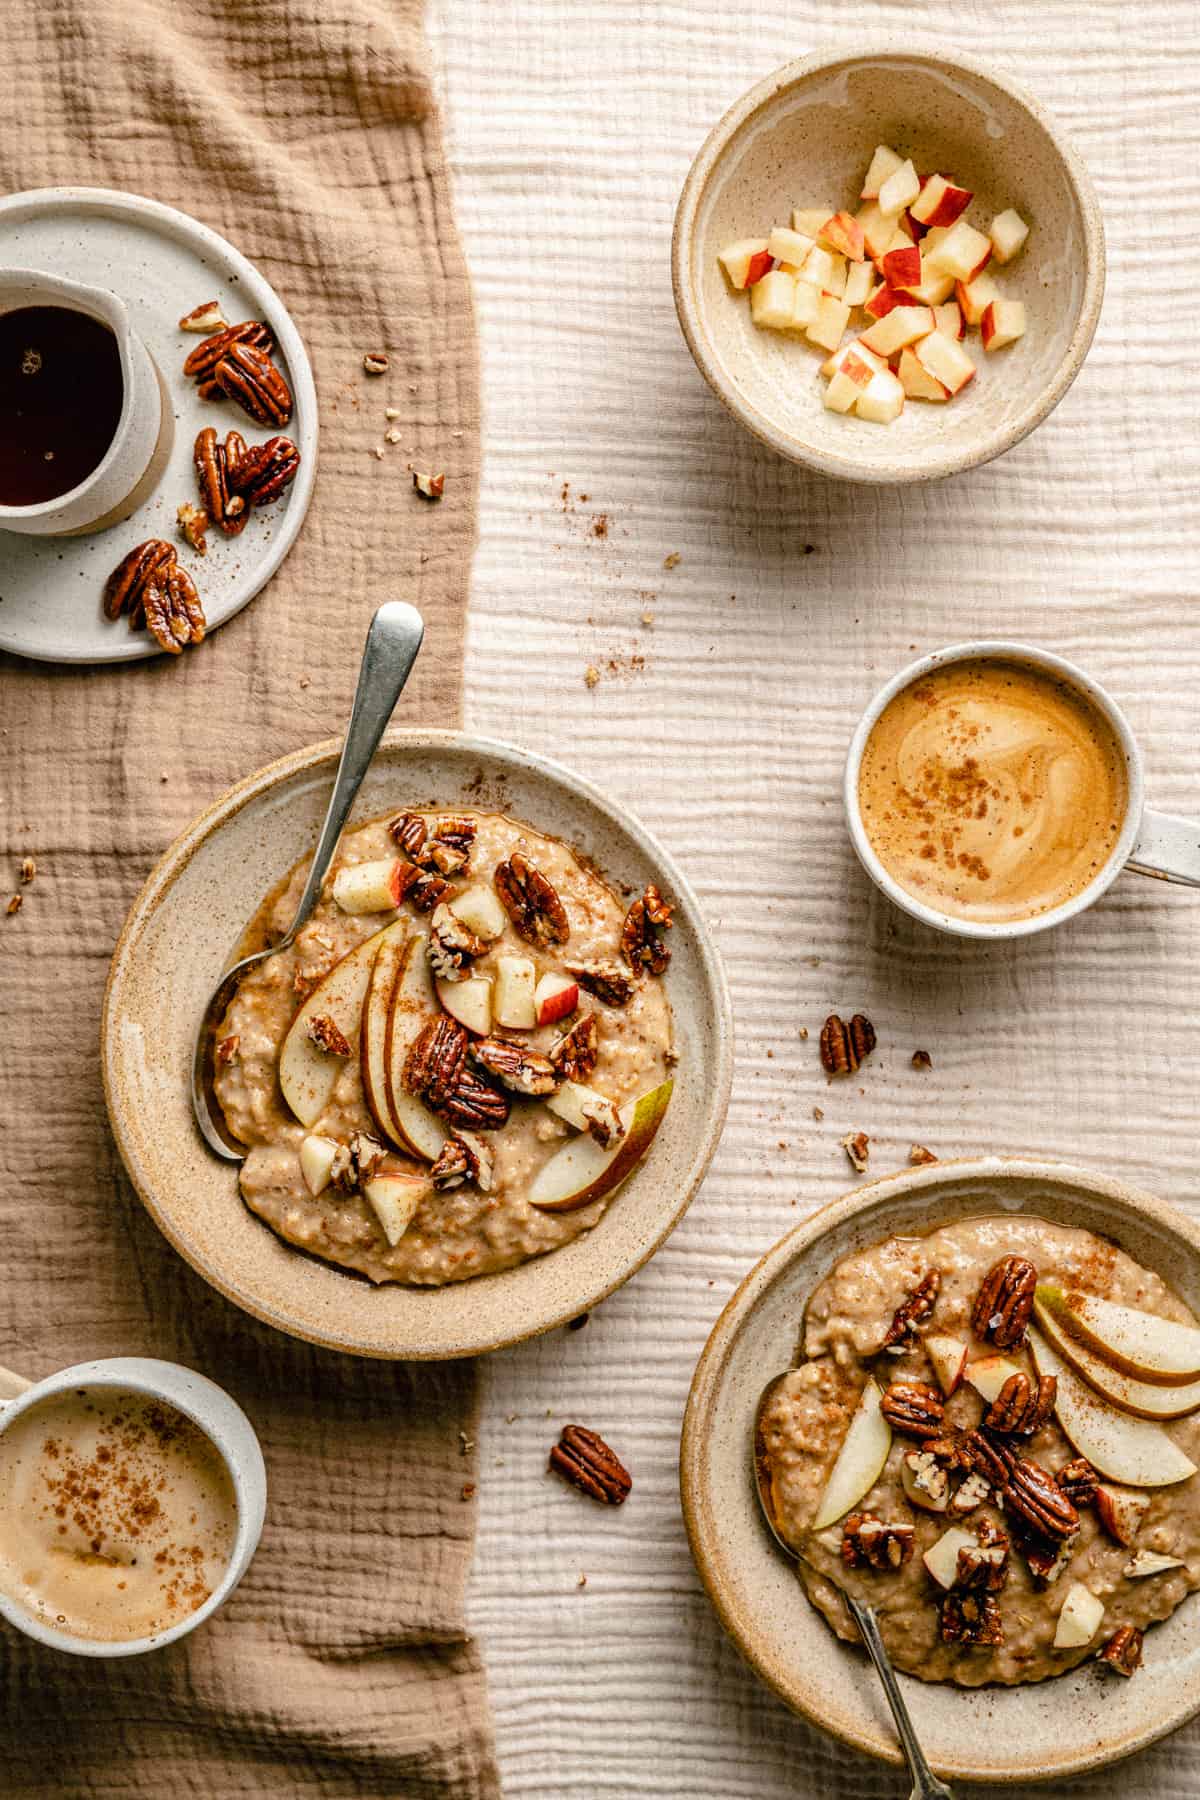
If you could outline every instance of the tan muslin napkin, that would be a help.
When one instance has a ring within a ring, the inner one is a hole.
[[[107,962],[125,910],[156,855],[203,803],[268,758],[342,727],[371,610],[387,596],[415,600],[427,619],[426,644],[400,716],[433,724],[456,723],[478,460],[477,359],[468,283],[454,228],[416,0],[189,0],[10,0],[3,19],[7,104],[0,122],[0,179],[8,190],[60,183],[118,187],[179,205],[234,239],[281,291],[311,352],[321,403],[322,463],[302,540],[266,592],[199,650],[137,666],[85,672],[0,661],[0,882],[0,1138],[4,1248],[0,1359],[35,1376],[84,1357],[145,1350],[208,1370],[244,1403],[263,1439],[272,1487],[267,1529],[254,1567],[225,1611],[188,1641],[135,1664],[56,1658],[0,1627],[0,1792],[63,1796],[427,1795],[475,1798],[496,1793],[483,1674],[462,1617],[472,1534],[474,1380],[469,1366],[389,1367],[319,1353],[260,1327],[215,1295],[169,1249],[131,1195],[106,1128],[97,1059],[98,1015]],[[401,408],[402,445],[447,474],[445,501],[430,507],[411,492],[404,448],[375,460],[385,403]],[[24,854],[39,866],[17,915],[2,912]],[[392,354],[387,380],[366,380],[361,355],[378,347]],[[180,313],[207,296],[180,294]]]

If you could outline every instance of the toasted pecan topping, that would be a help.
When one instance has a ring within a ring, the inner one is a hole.
[[[421,872],[413,867],[411,880],[400,882],[401,895],[409,901],[418,912],[424,913],[432,910],[453,891],[450,883],[439,875]],[[407,872],[402,869],[401,877]]]
[[[440,903],[432,914],[428,944],[429,961],[436,977],[449,982],[458,982],[468,972],[471,962],[483,954],[487,947],[446,904]]]
[[[215,332],[192,350],[184,362],[183,372],[186,377],[203,384],[211,381],[218,363],[235,344],[246,343],[268,351],[273,345],[273,336],[268,326],[262,321],[244,321]]]
[[[1114,1632],[1097,1654],[1097,1659],[1113,1672],[1129,1679],[1142,1664],[1144,1634],[1142,1630],[1126,1624]]]
[[[1051,1375],[1032,1381],[1026,1374],[1018,1372],[1007,1378],[983,1421],[988,1430],[1002,1435],[1031,1436],[1043,1426],[1053,1413],[1057,1395],[1057,1378]]]
[[[563,1428],[559,1443],[550,1450],[549,1466],[588,1496],[604,1504],[621,1505],[633,1487],[632,1478],[613,1451],[597,1433],[578,1425],[568,1425]]]
[[[451,1190],[469,1181],[485,1193],[490,1191],[493,1184],[494,1158],[486,1140],[474,1133],[464,1129],[450,1133],[430,1171],[431,1178],[435,1187],[442,1190]]]
[[[569,1030],[550,1049],[549,1058],[555,1074],[561,1079],[585,1082],[595,1068],[598,1057],[598,1029],[595,1014],[589,1013],[581,1016]]]
[[[276,501],[295,478],[301,464],[301,453],[293,441],[285,436],[273,436],[262,444],[247,448],[232,459],[229,454],[229,439],[239,436],[231,431],[226,440],[227,480],[233,492],[244,500],[246,507],[263,507]]]
[[[965,1517],[977,1509],[991,1495],[991,1486],[986,1477],[973,1469],[965,1477],[951,1497],[950,1502],[950,1510],[953,1515],[959,1518]]]
[[[860,1173],[866,1172],[869,1161],[869,1138],[865,1132],[859,1131],[846,1134],[840,1141],[853,1168]]]
[[[353,1053],[353,1047],[332,1018],[327,1015],[316,1015],[309,1021],[307,1032],[309,1039],[321,1050],[327,1054],[341,1058],[350,1057]]]
[[[963,1547],[958,1553],[954,1586],[957,1590],[971,1590],[995,1593],[1003,1589],[1008,1579],[1010,1545],[1006,1534],[997,1530],[994,1542],[983,1542]]]
[[[509,859],[498,864],[492,876],[497,892],[518,934],[527,941],[534,943],[566,944],[570,936],[570,926],[564,907],[554,887],[535,865],[519,852],[514,852]]]
[[[131,629],[146,629],[165,651],[178,655],[186,645],[204,641],[206,622],[198,594],[190,575],[178,563],[174,547],[163,540],[148,540],[129,552],[109,577],[104,590],[104,609],[107,617],[114,620],[127,611]]]
[[[426,822],[418,813],[406,812],[389,822],[388,830],[398,848],[414,862],[418,860],[428,834]]]
[[[942,1600],[940,1629],[943,1642],[959,1643],[967,1647],[981,1646],[1000,1647],[1005,1641],[1003,1622],[995,1598],[989,1593],[952,1590]]]
[[[941,1276],[939,1269],[931,1269],[923,1275],[917,1286],[896,1311],[881,1346],[886,1349],[896,1345],[908,1345],[915,1341],[918,1327],[926,1322],[932,1314],[940,1290]]]
[[[1026,1526],[1050,1544],[1060,1544],[1077,1534],[1080,1515],[1049,1472],[1030,1458],[1014,1457],[1009,1475],[1002,1488],[1002,1495],[1006,1508]]]
[[[1026,1258],[1010,1255],[1001,1258],[994,1264],[982,1282],[973,1308],[972,1325],[977,1334],[988,1339],[999,1349],[1015,1348],[1023,1343],[1033,1308],[1038,1272]]]
[[[240,1034],[230,1034],[218,1042],[215,1049],[215,1060],[219,1065],[227,1066],[234,1061],[238,1054],[240,1046]]]
[[[875,1047],[876,1035],[872,1023],[864,1014],[855,1013],[848,1024],[837,1014],[830,1014],[823,1024],[820,1036],[820,1055],[823,1068],[831,1075],[843,1075],[856,1072]]]
[[[915,1547],[914,1527],[910,1524],[901,1522],[883,1522],[873,1514],[864,1512],[853,1514],[845,1520],[840,1553],[844,1564],[850,1568],[866,1566],[881,1572],[897,1570],[912,1558]]]
[[[290,422],[294,402],[287,381],[266,351],[245,340],[229,345],[213,369],[212,377],[220,390],[237,403],[257,424],[279,428]]]
[[[1091,1504],[1095,1498],[1099,1479],[1098,1474],[1087,1458],[1080,1456],[1071,1460],[1056,1473],[1056,1479],[1061,1489],[1076,1508]]]
[[[672,926],[673,906],[665,900],[656,886],[650,883],[645,889],[643,895],[632,903],[625,917],[620,940],[621,953],[629,967],[636,972],[646,971],[655,976],[663,974],[669,965],[671,952],[664,943],[662,934]]]
[[[484,1070],[512,1091],[524,1095],[541,1095],[554,1092],[558,1080],[554,1066],[549,1057],[520,1044],[501,1039],[486,1038],[471,1043],[469,1054]]]
[[[480,1130],[499,1129],[508,1121],[509,1103],[506,1096],[481,1079],[467,1065],[468,1033],[457,1021],[444,1014],[429,1022],[422,1030],[409,1051],[403,1074],[404,1085],[453,1125]]]
[[[937,1439],[942,1430],[944,1413],[944,1402],[939,1390],[925,1383],[913,1380],[892,1382],[883,1395],[881,1410],[893,1428],[918,1439]]]
[[[576,980],[579,985],[604,1003],[616,1007],[626,1006],[636,989],[636,982],[616,962],[599,961],[566,963],[566,972]]]

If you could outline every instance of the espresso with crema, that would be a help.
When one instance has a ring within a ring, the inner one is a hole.
[[[870,733],[859,768],[858,799],[863,826],[879,860],[892,879],[918,900],[949,915],[980,922],[1014,922],[1049,912],[1084,892],[1108,862],[1125,822],[1129,788],[1122,749],[1105,716],[1080,692],[1049,673],[1019,663],[981,658],[950,664],[916,680],[888,703]]]
[[[158,1635],[197,1611],[221,1581],[233,1552],[237,1525],[236,1497],[224,1460],[204,1432],[167,1403],[123,1390],[84,1388],[49,1397],[16,1417],[0,1435],[0,1591],[39,1622],[80,1639],[115,1642]]]

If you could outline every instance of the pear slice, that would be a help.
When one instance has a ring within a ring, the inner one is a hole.
[[[1089,1386],[1052,1348],[1038,1329],[1030,1327],[1028,1340],[1039,1375],[1057,1377],[1056,1411],[1059,1423],[1077,1452],[1088,1459],[1101,1475],[1127,1486],[1143,1488],[1170,1485],[1196,1474],[1196,1467],[1158,1422],[1132,1416],[1117,1409]]]
[[[1200,1381],[1168,1386],[1139,1380],[1113,1367],[1063,1328],[1061,1316],[1035,1300],[1035,1318],[1052,1347],[1094,1388],[1121,1410],[1149,1419],[1168,1420],[1184,1416],[1200,1409]]]
[[[837,1522],[874,1486],[887,1460],[892,1440],[891,1427],[881,1411],[882,1393],[874,1379],[868,1377],[822,1495],[811,1529],[817,1531]]]
[[[383,930],[363,1003],[360,1039],[360,1065],[364,1096],[375,1123],[381,1134],[402,1150],[407,1150],[407,1145],[395,1122],[388,1102],[386,1082],[386,1037],[394,987],[404,955],[410,925],[407,920],[401,920]]]
[[[310,994],[297,1013],[280,1050],[278,1069],[279,1081],[284,1100],[300,1122],[311,1128],[328,1104],[345,1060],[322,1051],[309,1037],[309,1026],[315,1018],[330,1017],[352,1047],[358,1045],[364,999],[376,955],[387,928],[369,937],[339,961]]]
[[[669,1079],[621,1108],[619,1116],[625,1134],[604,1148],[587,1132],[565,1145],[538,1170],[528,1193],[529,1203],[548,1212],[566,1212],[579,1209],[612,1192],[626,1180],[645,1155],[665,1113],[674,1084]]]
[[[394,1173],[377,1175],[363,1186],[363,1195],[375,1213],[390,1246],[395,1246],[407,1230],[422,1200],[434,1192],[432,1185],[426,1177]]]
[[[409,1051],[423,1027],[439,1013],[427,956],[428,933],[420,932],[407,940],[393,985],[385,1036],[385,1091],[387,1104],[398,1142],[410,1154],[431,1162],[436,1161],[449,1132],[423,1102],[404,1088],[403,1074]]]
[[[1092,1295],[1066,1291],[1056,1282],[1039,1282],[1035,1302],[1044,1314],[1049,1313],[1063,1330],[1117,1370],[1137,1380],[1168,1386],[1185,1385],[1200,1380],[1200,1327],[1192,1326],[1117,1304]]]
[[[1185,1566],[1184,1562],[1179,1558],[1150,1550],[1137,1551],[1122,1571],[1128,1579],[1140,1579],[1152,1576]]]
[[[1077,1649],[1089,1644],[1095,1636],[1104,1614],[1104,1602],[1082,1583],[1075,1582],[1068,1590],[1058,1618],[1053,1644],[1055,1649]]]
[[[989,1404],[995,1401],[1007,1380],[1012,1376],[1022,1372],[1019,1365],[999,1354],[990,1354],[968,1364],[965,1370],[965,1379]]]

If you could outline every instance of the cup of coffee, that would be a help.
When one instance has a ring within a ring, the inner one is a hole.
[[[124,1657],[163,1647],[196,1628],[224,1602],[243,1576],[257,1547],[265,1515],[266,1477],[260,1446],[249,1420],[230,1396],[204,1376],[178,1365],[145,1358],[116,1358],[76,1365],[35,1384],[0,1369],[0,1617],[35,1640],[57,1650],[95,1657]]]
[[[863,866],[883,892],[913,918],[958,936],[986,939],[1022,937],[1064,922],[1095,902],[1124,868],[1200,887],[1200,824],[1145,807],[1142,753],[1120,708],[1099,684],[1060,656],[1019,643],[985,640],[940,650],[903,669],[872,700],[852,737],[844,777],[844,806],[852,842]]]
[[[141,339],[133,332],[126,307],[115,294],[33,269],[0,269],[0,530],[40,536],[75,535],[95,531],[124,519],[149,495],[164,469],[173,441],[173,413],[154,362]]]

